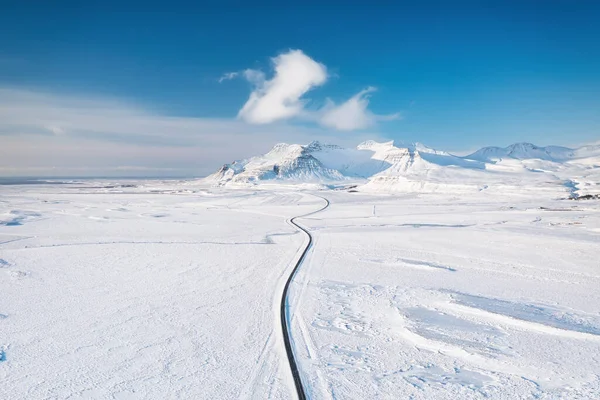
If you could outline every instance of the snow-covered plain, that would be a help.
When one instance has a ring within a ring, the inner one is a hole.
[[[296,221],[311,231],[315,243],[293,281],[289,300],[293,344],[308,397],[316,399],[530,399],[600,399],[600,205],[598,200],[567,200],[568,190],[505,192],[383,194],[342,190],[316,190],[308,186],[267,185],[234,189],[208,186],[203,182],[123,182],[90,181],[73,184],[0,186],[0,398],[5,399],[294,398],[295,392],[283,345],[279,316],[282,286],[308,240],[289,223],[289,218],[321,208],[326,197],[332,205],[324,211]]]
[[[0,399],[98,399],[237,398],[252,394],[260,398],[289,398],[291,394],[285,352],[281,352],[278,313],[280,289],[305,238],[285,222],[288,216],[310,211],[319,205],[320,199],[298,193],[244,192],[227,193],[171,189],[162,184],[133,187],[105,188],[107,182],[90,182],[79,185],[19,186],[0,186]]]
[[[308,385],[314,398],[513,399],[542,398],[588,399],[600,398],[600,210],[598,202],[584,203],[565,200],[479,196],[471,197],[428,195],[414,195],[379,197],[357,193],[353,195],[335,192],[328,195],[331,205],[327,211],[306,221],[315,239],[314,250],[298,276],[296,290],[292,294],[294,309],[294,336]]]

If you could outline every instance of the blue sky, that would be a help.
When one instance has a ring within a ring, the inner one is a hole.
[[[174,2],[155,3],[33,2],[4,1],[0,15],[0,117],[0,175],[36,175],[52,167],[50,175],[201,175],[232,159],[266,151],[274,142],[299,142],[320,139],[352,145],[366,138],[419,142],[449,151],[466,151],[486,145],[505,145],[521,141],[545,144],[576,145],[600,140],[600,1],[541,1],[378,2],[348,5],[344,2],[309,2],[293,7],[280,4],[228,2],[190,5]],[[289,74],[286,83],[272,71],[278,65]],[[296,68],[306,68],[315,74],[307,76]],[[235,79],[218,80],[228,73],[234,73]]]

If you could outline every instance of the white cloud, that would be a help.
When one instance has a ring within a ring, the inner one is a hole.
[[[66,134],[65,130],[58,126],[46,126],[45,128],[47,129],[55,135],[62,135]]]
[[[368,87],[355,95],[343,103],[337,106],[330,100],[326,106],[321,110],[321,116],[319,122],[324,126],[344,131],[358,130],[368,128],[374,126],[377,121],[397,119],[401,116],[399,114],[383,115],[377,115],[368,110],[369,100],[369,94],[377,90],[373,87]]]
[[[245,70],[244,75],[255,87],[248,100],[239,112],[238,116],[247,122],[255,124],[265,124],[298,116],[302,113],[306,102],[301,97],[310,90],[325,83],[327,79],[327,70],[325,66],[315,61],[299,50],[291,50],[272,59],[275,71],[272,79],[266,81],[264,75],[261,71],[253,70]]]
[[[265,76],[263,72],[259,70],[247,69],[246,70],[226,73],[221,76],[218,80],[219,83],[229,80],[235,79],[241,76],[243,77],[255,86],[259,86],[263,85],[265,80]]]
[[[315,139],[346,145],[354,145],[363,138],[351,138],[323,129],[279,124],[255,126],[231,119],[178,117],[152,112],[138,105],[111,98],[65,95],[0,87],[0,175],[42,175],[46,176],[103,175],[202,175],[210,173],[224,163],[262,153],[278,142],[307,143]],[[120,166],[128,166],[125,172]]]
[[[327,100],[326,104],[322,109],[309,111],[305,107],[308,101],[302,97],[313,88],[323,85],[328,79],[327,67],[305,55],[301,50],[291,50],[272,59],[274,66],[274,75],[269,81],[261,70],[248,69],[239,73],[231,73],[224,75],[223,79],[240,75],[254,85],[254,89],[251,93],[249,99],[238,113],[238,117],[251,124],[267,124],[275,121],[295,118],[299,118],[317,123],[325,127],[343,131],[359,130],[373,127],[379,121],[391,120],[399,118],[400,114],[384,115],[373,114],[368,108],[370,95],[376,88],[370,87],[360,92],[343,103],[337,106],[331,100]]]

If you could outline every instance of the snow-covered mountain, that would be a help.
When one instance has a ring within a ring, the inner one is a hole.
[[[469,192],[487,190],[502,192],[512,191],[521,192],[525,189],[538,191],[547,190],[572,193],[584,187],[589,192],[600,191],[600,145],[589,145],[577,149],[555,146],[540,147],[527,143],[517,143],[505,148],[495,147],[485,147],[468,156],[461,157],[417,143],[395,145],[393,141],[385,142],[366,141],[352,149],[314,141],[307,145],[289,144],[277,144],[266,154],[224,165],[216,172],[204,180],[215,185],[241,185],[267,183],[342,183],[346,181],[362,181],[359,190],[391,192],[434,191]]]
[[[336,169],[327,167],[318,159],[314,157],[313,153],[327,152],[343,149],[333,145],[323,145],[317,142],[307,145],[287,144],[283,143],[275,145],[269,152],[263,155],[223,165],[218,171],[205,179],[219,185],[234,183],[259,183],[263,181],[281,180],[296,181],[334,181],[346,179],[344,175]]]
[[[557,162],[563,162],[576,160],[586,158],[600,158],[600,144],[596,144],[583,146],[576,149],[558,146],[552,146],[540,147],[530,143],[516,143],[504,148],[496,147],[485,147],[465,157],[464,158],[486,162],[496,162],[506,158],[521,160],[529,160],[534,159]]]
[[[509,158],[522,160],[529,159],[537,159],[551,161],[563,161],[575,157],[574,150],[569,148],[556,146],[539,147],[530,143],[516,143],[504,148],[496,147],[485,147],[466,157],[469,159],[478,160],[486,162],[494,162],[502,159]]]
[[[429,148],[419,143],[395,146],[393,141],[381,143],[373,141],[367,141],[360,144],[354,149],[314,141],[307,145],[289,144],[282,143],[275,145],[267,154],[225,164],[216,172],[205,179],[219,185],[234,183],[258,183],[268,181],[288,181],[315,182],[340,181],[355,178],[366,179],[385,171],[415,172],[448,166],[483,169],[484,163],[455,156],[448,153]]]

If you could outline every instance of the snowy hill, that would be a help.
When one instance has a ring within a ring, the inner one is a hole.
[[[549,161],[563,161],[575,158],[576,154],[576,150],[564,147],[556,146],[539,147],[530,143],[517,143],[504,148],[496,147],[485,147],[466,157],[466,158],[488,162],[492,162],[507,158],[522,160],[531,159],[537,159]]]
[[[576,195],[600,192],[600,145],[589,145],[577,149],[555,146],[540,147],[529,143],[518,143],[504,148],[496,147],[485,147],[468,156],[462,157],[428,147],[420,143],[396,144],[392,141],[376,142],[371,140],[359,144],[356,148],[343,148],[336,145],[312,142],[307,145],[289,144],[277,144],[266,154],[224,165],[204,180],[214,185],[242,185],[266,183],[298,183],[341,184],[345,181],[362,181],[359,191],[395,192],[476,192],[484,190],[500,193],[546,192]]]
[[[503,159],[510,158],[517,160],[541,160],[559,162],[563,162],[577,160],[585,158],[600,158],[600,144],[592,144],[573,149],[567,147],[553,146],[540,147],[530,143],[516,143],[506,147],[485,147],[465,157],[466,159],[477,160],[487,162],[495,162]]]
[[[600,160],[600,144],[591,144],[593,145],[589,145],[583,146],[575,150],[574,151],[574,157],[577,158],[588,158],[592,157],[599,158]]]

